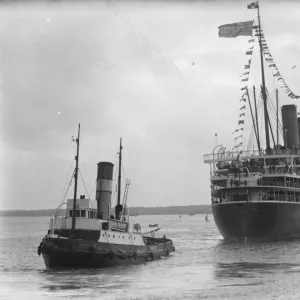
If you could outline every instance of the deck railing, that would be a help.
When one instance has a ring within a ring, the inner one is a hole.
[[[237,168],[238,167],[228,167],[225,169],[217,169],[213,171],[212,170],[212,174],[220,175],[225,174],[225,176],[229,172],[233,173],[233,170],[236,169],[238,174],[239,173],[245,173],[245,169],[246,170],[251,173],[273,174],[277,173],[278,174],[295,174],[293,173],[300,175],[300,165],[298,164],[290,165],[282,164],[262,166],[252,166],[248,165],[244,164],[246,165],[241,165]]]
[[[213,160],[216,161],[221,160],[219,161],[226,160],[228,161],[233,160],[237,160],[238,158],[242,161],[244,157],[246,158],[253,157],[254,160],[256,157],[271,156],[291,156],[289,155],[296,156],[300,156],[300,150],[298,149],[281,149],[279,150],[273,149],[269,151],[268,152],[264,150],[258,151],[259,150],[243,151],[222,151],[211,154],[207,154],[203,155],[204,161],[204,162]]]
[[[225,199],[221,199],[213,198],[212,203],[233,203],[231,202],[237,203],[241,202],[266,201],[271,201],[290,202],[300,202],[300,196],[292,195],[285,195],[273,193],[261,193],[260,195],[256,195],[254,200],[246,195],[244,199],[237,200]]]
[[[279,187],[296,188],[300,188],[300,183],[296,182],[286,181],[287,182],[277,181],[256,180],[251,180],[241,179],[243,180],[236,179],[231,181],[229,178],[226,182],[226,186],[222,186],[214,184],[213,186],[213,190],[216,190],[224,188],[243,187],[248,187],[246,186],[253,187],[257,187],[261,186],[268,187]]]

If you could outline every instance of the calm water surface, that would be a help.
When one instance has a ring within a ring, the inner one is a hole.
[[[138,265],[94,270],[85,269],[59,270],[46,270],[42,257],[37,255],[37,248],[48,227],[48,217],[0,217],[0,299],[7,299],[72,299],[141,299],[145,300],[164,299],[294,299],[300,299],[300,241],[253,244],[235,244],[225,243],[216,228],[213,218],[209,216],[211,222],[205,222],[204,215],[188,216],[184,215],[180,218],[176,216],[142,216],[134,217],[135,221],[140,223],[144,231],[149,230],[148,223],[157,223],[166,228],[161,232],[173,239],[177,251],[166,258]]]

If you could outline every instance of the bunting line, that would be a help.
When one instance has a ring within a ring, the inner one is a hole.
[[[286,95],[292,99],[299,99],[300,97],[299,95],[294,94],[287,84],[284,79],[281,75],[277,66],[269,50],[265,37],[263,37],[263,46],[262,48],[264,56],[264,59],[268,65],[269,68],[274,68],[275,70],[274,74],[273,72],[273,78],[274,76],[277,80],[277,81],[281,83],[281,87],[279,88],[285,88],[285,92],[288,94]]]

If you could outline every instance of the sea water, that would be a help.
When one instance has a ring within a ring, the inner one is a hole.
[[[144,232],[156,228],[150,228],[149,224],[158,223],[162,233],[173,240],[176,250],[169,257],[136,265],[109,268],[105,269],[70,269],[46,270],[42,257],[37,255],[37,248],[48,227],[48,217],[0,217],[0,299],[7,299],[141,299],[145,300],[166,299],[300,299],[300,241],[246,244],[226,243],[218,232],[212,216],[209,214],[209,222],[205,222],[205,215],[190,216],[186,215],[164,215],[160,216],[142,216],[132,217],[132,221],[141,224]]]

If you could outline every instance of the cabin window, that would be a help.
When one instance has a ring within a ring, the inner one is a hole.
[[[74,216],[79,217],[80,217],[80,210],[76,210],[76,215]]]
[[[69,213],[69,217],[73,217],[73,210],[70,210]]]
[[[86,211],[85,210],[81,210],[81,217],[84,217],[85,219],[86,215]]]

